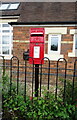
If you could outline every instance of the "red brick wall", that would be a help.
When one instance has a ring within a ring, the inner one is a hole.
[[[13,32],[14,33],[13,40],[14,40],[13,43],[13,55],[18,57],[20,61],[20,64],[23,64],[23,52],[27,50],[29,47],[30,32],[30,27],[24,27],[26,26],[18,27],[20,26],[16,27],[18,26],[14,27]],[[73,47],[73,43],[61,43],[61,54],[63,54],[65,59],[67,60],[68,64],[68,68],[72,68],[73,66],[73,64],[72,64],[75,60],[76,58],[75,57],[73,58],[68,57],[68,53],[71,52],[72,52]],[[75,27],[68,27],[67,32],[67,34],[62,35],[61,41],[63,42],[64,41],[73,41],[73,35],[70,34],[70,29],[75,29]],[[45,43],[45,52],[47,55],[48,49],[48,43]],[[57,63],[55,61],[51,61],[51,66],[54,67],[55,67],[55,63]],[[47,42],[48,38],[48,35],[45,35],[45,39]]]

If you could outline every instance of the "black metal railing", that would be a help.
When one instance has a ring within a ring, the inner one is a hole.
[[[51,90],[50,89],[50,84],[52,87],[52,83],[50,83],[51,78],[52,79],[51,75],[55,76],[56,80],[55,81],[56,81],[54,86],[55,90],[54,89],[55,98],[57,101],[58,91],[58,86],[60,74],[61,74],[62,77],[63,75],[63,102],[65,102],[66,98],[66,94],[67,80],[69,77],[70,75],[72,79],[72,89],[71,91],[72,101],[74,101],[74,96],[75,98],[74,94],[75,78],[77,78],[77,68],[76,70],[77,62],[77,58],[74,63],[74,68],[72,69],[67,69],[67,63],[66,59],[62,58],[58,59],[57,63],[56,64],[56,68],[52,68],[51,65],[51,61],[46,57],[41,60],[41,64],[43,59],[45,59],[47,62],[44,67],[44,64],[39,65],[39,67],[35,65],[34,64],[34,60],[35,59],[31,58],[33,60],[33,64],[29,66],[29,64],[26,60],[24,63],[25,63],[23,67],[22,65],[21,67],[19,59],[15,56],[12,57],[9,63],[9,65],[6,65],[6,62],[3,56],[0,56],[3,59],[0,59],[4,62],[1,62],[0,66],[3,67],[3,77],[6,73],[7,72],[5,71],[10,70],[10,84],[9,82],[10,90],[10,95],[12,95],[12,89],[13,75],[15,72],[15,80],[17,84],[16,87],[17,87],[16,92],[18,96],[19,92],[19,88],[20,76],[22,79],[23,75],[19,75],[22,74],[24,74],[24,78],[23,77],[24,85],[24,100],[26,103],[27,89],[27,81],[29,77],[29,79],[31,84],[33,85],[31,85],[32,89],[31,87],[32,95],[31,95],[33,98],[34,94],[34,89],[35,91],[35,95],[36,97],[40,96],[41,98],[42,94],[42,86],[46,80],[47,91]],[[59,63],[62,62],[64,63],[64,67],[59,68]],[[69,75],[67,72],[68,70],[72,71],[72,74]],[[63,70],[65,72],[61,73],[59,72],[59,70]],[[13,64],[13,62],[14,61],[17,63]],[[38,72],[38,78],[37,76],[37,70]],[[53,82],[54,80],[54,79],[52,80]],[[55,74],[54,72],[55,69]],[[43,80],[43,84],[42,82]],[[35,87],[34,85],[35,83]],[[7,70],[6,69],[7,67]],[[23,70],[20,70],[21,69]],[[45,76],[47,77],[44,77]],[[37,80],[38,79],[38,82]]]

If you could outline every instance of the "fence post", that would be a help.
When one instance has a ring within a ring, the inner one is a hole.
[[[61,59],[63,59],[65,62],[65,74],[64,85],[64,89],[63,98],[63,102],[65,102],[66,90],[66,74],[67,66],[67,62],[65,58],[64,58],[59,58],[57,62],[57,70],[56,81],[56,85],[55,98],[57,101],[57,95],[58,83],[58,76],[59,72],[58,74],[59,67],[59,63]]]
[[[76,66],[77,58],[74,63],[74,68],[73,77],[72,90],[72,102],[73,104],[74,94],[74,88],[75,82],[74,84],[75,80],[76,68]]]
[[[2,76],[6,75],[5,74],[5,61],[4,56],[0,56],[2,58],[3,62],[2,64],[3,64],[2,68],[3,66],[3,72]]]
[[[3,92],[5,88],[4,87],[4,82],[5,70],[5,61],[4,56],[0,56],[1,57],[3,61],[1,62],[3,62],[2,65],[3,63],[2,67],[3,71],[2,72],[2,77],[1,75],[2,79],[1,81],[3,81],[1,83],[2,85],[1,88],[2,86],[1,90],[0,99],[1,97],[0,102],[1,109],[0,107],[1,118],[3,115],[4,117],[4,104],[3,106],[4,97]]]
[[[12,83],[12,66],[13,68],[12,64],[13,58],[16,58],[18,62],[17,67],[18,67],[17,72],[17,94],[18,96],[19,84],[19,59],[15,56],[14,55],[11,59],[10,64],[10,95],[11,95]]]
[[[27,68],[26,67],[27,61],[25,59],[25,83],[24,94],[24,100],[26,103],[26,76]]]
[[[3,76],[5,76],[5,60],[3,55]]]

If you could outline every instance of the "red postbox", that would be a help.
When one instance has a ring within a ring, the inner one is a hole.
[[[44,57],[44,28],[31,28],[30,31],[30,44],[29,57],[32,57],[30,58],[29,59],[29,63],[32,64],[33,64],[33,60],[34,60],[34,64],[43,64],[44,62],[44,60],[42,60]],[[32,58],[33,58],[33,59],[32,60]]]

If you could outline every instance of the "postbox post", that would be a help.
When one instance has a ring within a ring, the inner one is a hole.
[[[35,97],[38,97],[38,93],[39,83],[39,65],[44,63],[44,60],[42,60],[44,57],[44,28],[31,28],[30,31],[30,42],[29,57],[29,63],[32,64],[33,64],[33,61],[34,59],[35,69]],[[30,58],[33,58],[33,60],[32,59]]]
[[[38,97],[38,93],[39,83],[39,64],[35,64],[35,97]]]

